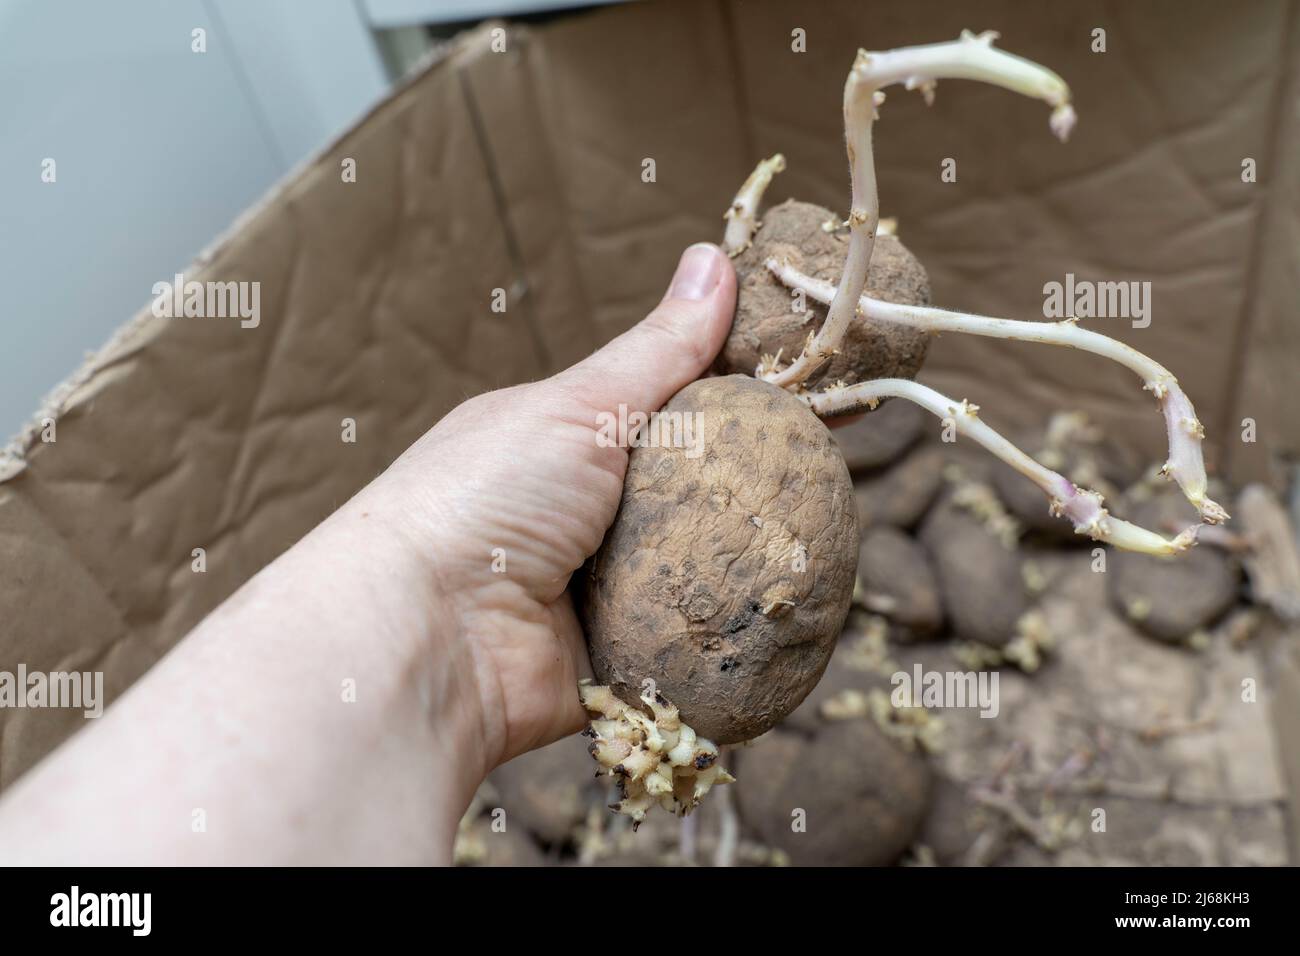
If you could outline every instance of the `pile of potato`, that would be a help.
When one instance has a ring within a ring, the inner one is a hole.
[[[895,401],[834,434],[854,479],[861,539],[854,605],[824,676],[808,697],[773,730],[722,755],[739,782],[716,791],[686,820],[656,813],[634,834],[628,820],[608,812],[612,792],[576,736],[520,758],[495,771],[463,822],[456,860],[464,864],[710,865],[722,857],[734,865],[1285,864],[1284,786],[1266,703],[1243,699],[1243,680],[1264,681],[1260,650],[1251,642],[1257,613],[1248,601],[1237,558],[1223,541],[1205,542],[1176,562],[1099,548],[1047,516],[1043,497],[1016,473],[962,443],[944,444],[935,421],[911,404]],[[1107,490],[1118,511],[1154,528],[1185,526],[1192,517],[1177,490],[1139,471],[1138,457],[1090,439],[1082,424],[1062,440],[1052,431],[1017,436],[1023,447],[1069,476]],[[898,708],[890,705],[891,675],[918,665],[926,671],[997,671],[998,716],[982,719],[976,709]]]

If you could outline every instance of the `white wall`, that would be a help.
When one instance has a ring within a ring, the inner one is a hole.
[[[359,0],[371,25],[379,27],[397,27],[420,23],[430,24],[475,21],[494,17],[513,16],[545,12],[560,9],[573,9],[623,0]]]
[[[42,397],[149,300],[154,282],[168,280],[290,169],[348,126],[391,86],[373,31],[407,26],[405,49],[423,42],[417,25],[589,5],[596,0],[0,0],[0,360],[0,445],[28,419]],[[207,53],[191,52],[191,30],[206,29]],[[55,159],[57,181],[42,183],[42,161]]]
[[[388,80],[360,5],[345,0],[0,0],[0,342],[0,443],[34,412],[39,399],[150,298],[150,286],[180,269],[291,167],[345,127],[388,89]],[[191,53],[191,30],[207,29],[207,53]],[[42,183],[42,161],[53,157],[58,180]]]

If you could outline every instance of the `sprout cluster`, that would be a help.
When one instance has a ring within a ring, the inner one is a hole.
[[[691,812],[713,785],[733,782],[735,778],[716,763],[720,752],[714,743],[699,736],[679,718],[678,709],[657,692],[647,690],[640,698],[653,717],[617,697],[610,688],[584,679],[579,686],[580,701],[593,718],[585,734],[593,739],[588,750],[608,775],[617,778],[620,798],[610,809],[631,817],[635,828],[655,804],[681,817]]]

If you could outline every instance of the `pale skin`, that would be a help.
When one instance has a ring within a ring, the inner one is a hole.
[[[660,408],[672,394],[704,373],[726,338],[735,306],[736,282],[730,262],[716,246],[701,244],[686,250],[664,300],[644,321],[590,357],[550,379],[480,395],[451,411],[373,482],[222,604],[110,708],[13,785],[0,800],[0,863],[40,864],[448,863],[457,822],[486,773],[507,759],[581,729],[585,721],[575,682],[590,674],[584,640],[567,588],[571,576],[598,547],[618,508],[628,451],[597,442],[598,413]],[[505,553],[506,573],[493,573],[493,550]],[[355,702],[344,702],[345,680],[355,681]]]

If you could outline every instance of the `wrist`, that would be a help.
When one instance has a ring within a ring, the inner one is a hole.
[[[339,522],[339,532],[362,555],[367,603],[385,608],[382,639],[393,651],[395,664],[402,672],[402,682],[418,700],[423,718],[436,737],[448,779],[467,804],[477,786],[500,758],[502,730],[494,674],[477,652],[472,632],[484,623],[467,604],[466,595],[472,590],[456,579],[464,549],[457,546],[451,535],[429,535],[430,520],[412,518],[405,508],[393,508],[391,503],[420,500],[388,485],[389,476],[381,477],[331,517]]]

